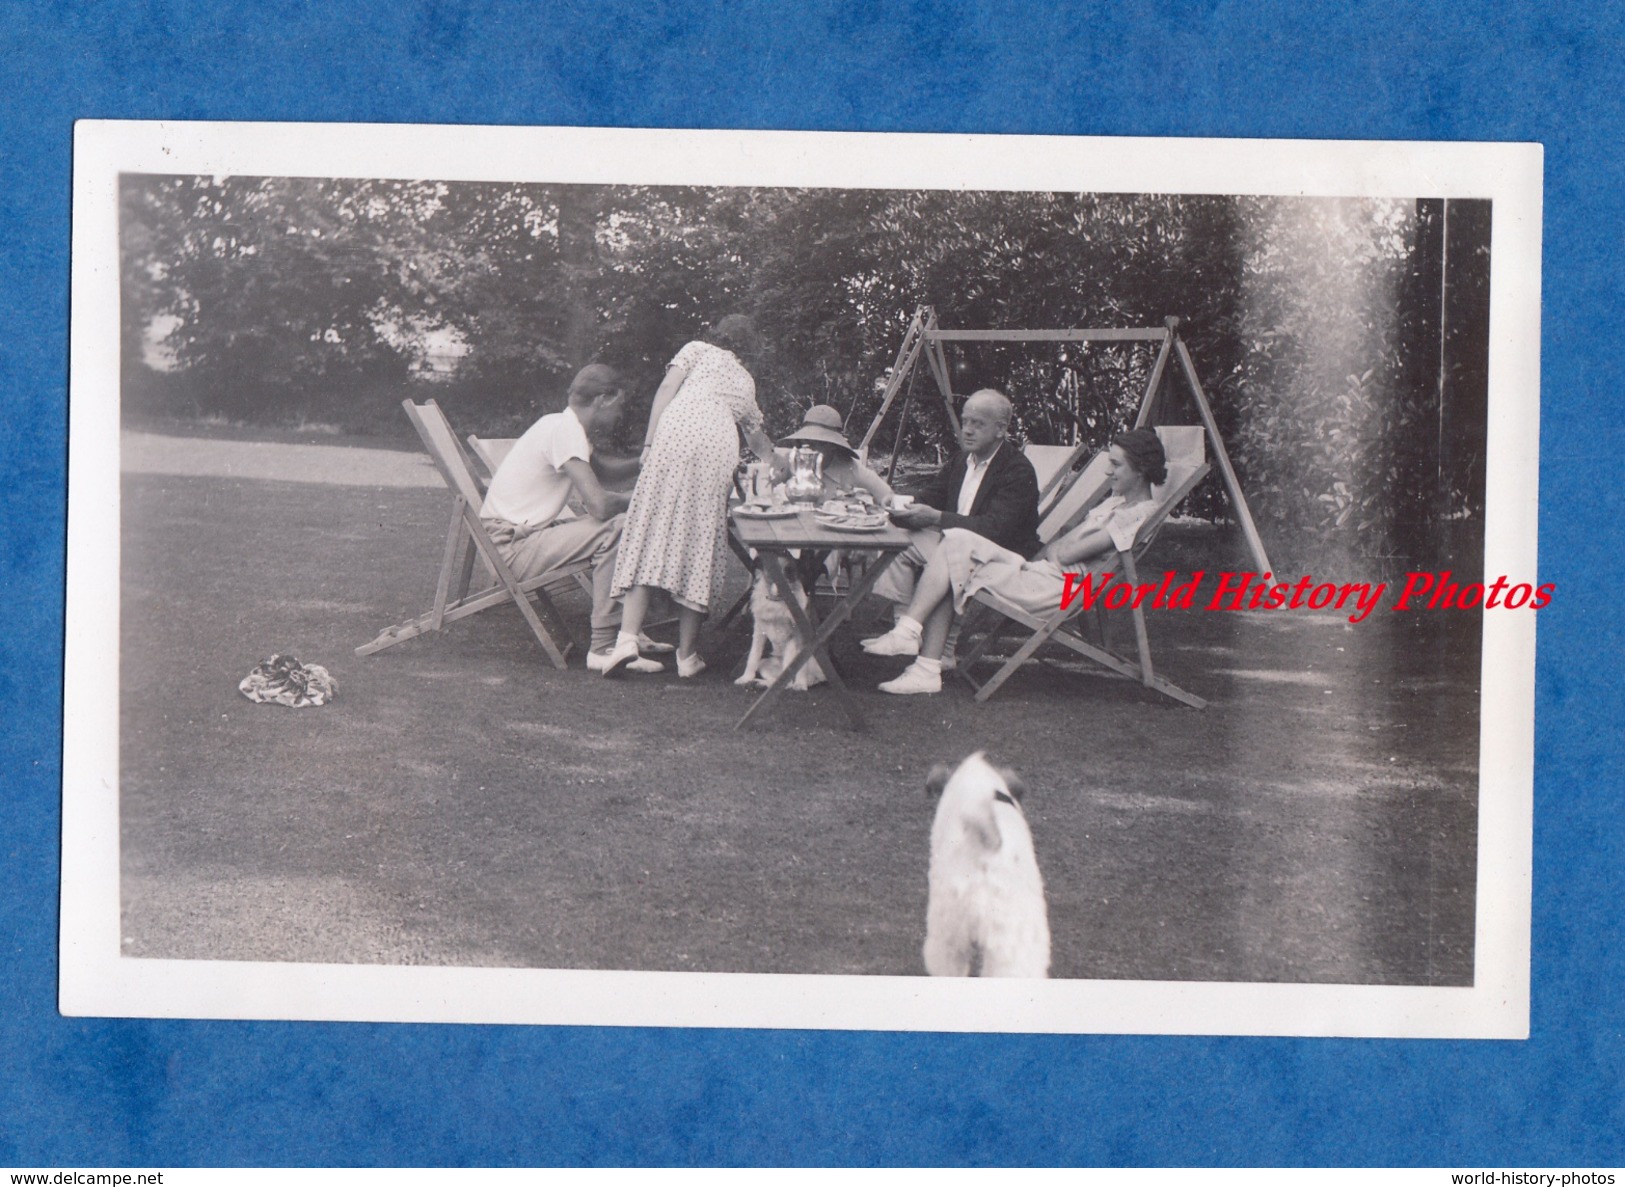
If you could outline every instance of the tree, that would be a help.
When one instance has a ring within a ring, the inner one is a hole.
[[[614,362],[646,399],[679,346],[724,313],[752,313],[768,349],[753,365],[769,426],[787,433],[810,403],[834,403],[860,431],[878,407],[877,387],[918,304],[934,305],[946,327],[1157,326],[1177,314],[1250,501],[1278,562],[1419,565],[1443,521],[1481,513],[1489,212],[1485,204],[1173,195],[557,185],[383,180],[127,176],[121,183],[123,334],[127,409],[224,413],[234,419],[331,421],[355,428],[403,428],[394,406],[425,374],[430,342],[455,341],[465,353],[434,390],[455,421],[500,436],[561,405],[570,375],[587,360]],[[956,344],[948,353],[955,391],[997,386],[1015,399],[1019,439],[1102,442],[1135,414],[1155,355],[1145,346]],[[905,424],[904,448],[951,444],[935,394],[915,402]],[[1200,514],[1225,515],[1224,495],[1210,482],[1188,504]],[[1172,378],[1164,386],[1164,420],[1193,420]]]

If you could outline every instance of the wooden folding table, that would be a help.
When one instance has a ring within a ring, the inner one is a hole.
[[[909,532],[890,523],[874,531],[853,531],[828,527],[815,521],[811,508],[801,508],[794,516],[759,518],[730,513],[730,538],[737,550],[752,550],[770,578],[782,589],[789,589],[795,566],[784,563],[792,550],[862,549],[880,554],[819,623],[795,598],[785,598],[802,643],[800,651],[738,721],[735,729],[745,726],[760,711],[770,706],[805,663],[816,656],[855,730],[867,728],[859,708],[827,654],[827,640],[852,613],[888,565],[910,544]]]

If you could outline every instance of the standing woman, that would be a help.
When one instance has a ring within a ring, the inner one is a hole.
[[[755,398],[755,382],[740,358],[753,359],[758,339],[751,319],[737,314],[724,317],[700,340],[688,342],[674,357],[654,398],[642,458],[642,467],[627,514],[611,593],[625,598],[620,633],[603,672],[612,677],[639,656],[637,640],[655,588],[667,590],[679,607],[678,673],[682,678],[696,676],[706,667],[694,650],[701,622],[723,583],[727,554],[727,500],[738,464],[741,432],[754,455],[771,463],[778,478],[789,473],[763,429],[763,417]]]

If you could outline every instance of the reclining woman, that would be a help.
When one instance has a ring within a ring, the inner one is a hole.
[[[986,589],[1034,614],[1046,614],[1058,608],[1065,589],[1065,573],[1107,573],[1117,564],[1117,552],[1131,547],[1136,534],[1155,504],[1151,487],[1167,481],[1166,455],[1160,439],[1151,428],[1115,434],[1110,443],[1109,495],[1074,528],[1050,543],[1030,560],[963,529],[949,529],[921,575],[908,608],[890,632],[863,645],[870,654],[916,656],[914,663],[899,676],[878,686],[884,692],[905,695],[941,692],[942,654],[952,620],[978,591]]]

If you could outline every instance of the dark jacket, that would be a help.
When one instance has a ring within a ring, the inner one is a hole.
[[[968,515],[959,515],[955,510],[967,467],[968,454],[960,452],[916,496],[919,502],[942,511],[940,529],[965,528],[1029,559],[1042,547],[1037,533],[1039,489],[1034,467],[1012,442],[1005,440],[993,456]]]

